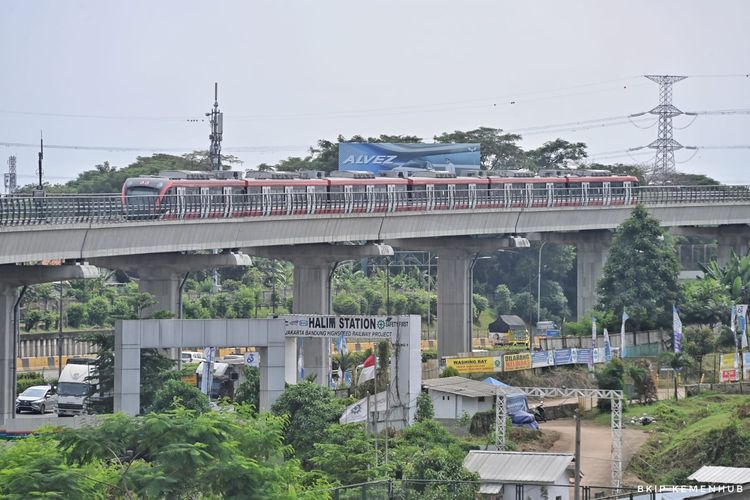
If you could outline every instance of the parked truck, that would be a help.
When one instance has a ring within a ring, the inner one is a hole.
[[[91,358],[69,358],[61,373],[57,387],[58,398],[57,413],[60,416],[66,416],[81,415],[86,413],[86,406],[87,400],[95,391],[97,383],[91,376],[94,368],[93,364],[95,360]]]

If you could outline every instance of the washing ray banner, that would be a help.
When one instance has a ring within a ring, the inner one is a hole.
[[[739,329],[741,333],[741,346],[744,350],[748,347],[747,328],[747,315],[748,305],[744,304],[739,304],[741,305],[736,305],[736,309],[737,321],[739,325]]]
[[[339,170],[352,171],[368,171],[378,175],[389,172],[402,172],[407,176],[409,172],[422,171],[444,171],[460,175],[480,170],[480,144],[449,144],[435,143],[431,144],[415,143],[339,143]]]
[[[674,352],[677,353],[681,352],[682,332],[682,328],[683,326],[678,314],[678,311],[675,305],[673,305],[673,324],[674,346]]]
[[[625,336],[625,324],[629,317],[623,309],[622,318],[620,336],[620,357],[624,359],[626,355]]]

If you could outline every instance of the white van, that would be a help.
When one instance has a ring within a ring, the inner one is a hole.
[[[205,357],[203,353],[199,352],[191,351],[181,351],[181,361],[183,364],[194,363],[199,363],[205,361]]]
[[[96,381],[89,380],[93,367],[94,360],[89,358],[70,358],[61,373],[57,387],[58,398],[57,413],[60,416],[66,416],[81,415],[85,414],[85,403],[87,398],[94,393],[96,386]]]

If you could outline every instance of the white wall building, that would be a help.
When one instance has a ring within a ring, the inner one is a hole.
[[[436,419],[460,419],[465,411],[470,417],[479,412],[493,409],[496,388],[488,384],[458,376],[424,380],[422,385],[428,392],[432,401]]]
[[[471,450],[462,463],[467,470],[479,474],[481,480],[480,493],[483,499],[492,500],[519,498],[526,500],[569,500],[572,496],[575,472],[575,460],[572,454]]]

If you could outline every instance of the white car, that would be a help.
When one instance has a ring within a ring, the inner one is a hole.
[[[30,411],[42,414],[57,409],[57,395],[54,387],[49,385],[44,385],[40,386],[33,386],[28,388],[18,396],[15,403],[16,413],[20,413],[23,411]]]
[[[191,363],[199,363],[205,361],[205,357],[203,353],[199,352],[191,351],[181,351],[181,362],[186,364]]]

